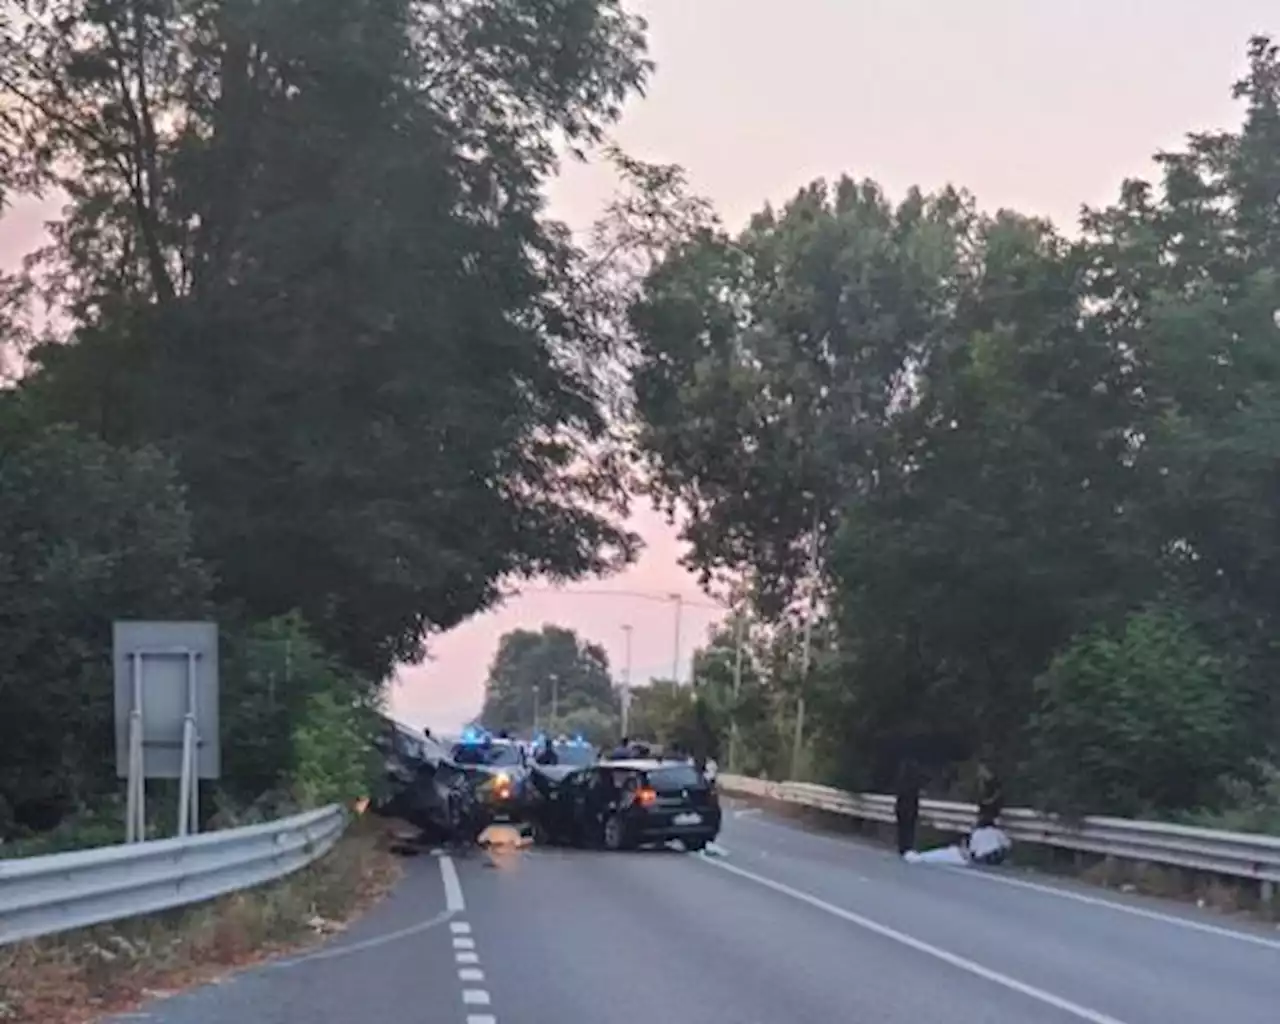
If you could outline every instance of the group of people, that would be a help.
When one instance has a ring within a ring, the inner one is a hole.
[[[966,835],[956,847],[948,848],[948,852],[969,863],[995,864],[1002,861],[1011,844],[1008,838],[998,826],[998,820],[1003,809],[1003,790],[1000,779],[985,761],[977,765],[976,784],[977,821],[972,831]],[[919,762],[914,757],[907,757],[900,766],[895,796],[895,814],[899,854],[908,860],[923,859],[916,849],[921,793],[925,782]]]

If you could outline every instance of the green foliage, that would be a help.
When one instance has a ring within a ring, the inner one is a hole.
[[[1274,759],[1280,730],[1280,52],[1268,39],[1251,40],[1247,73],[1234,92],[1247,108],[1240,131],[1191,135],[1182,151],[1160,155],[1161,181],[1126,182],[1111,208],[1085,211],[1077,242],[1050,225],[1006,211],[981,215],[964,192],[912,190],[896,205],[873,184],[842,179],[805,187],[779,210],[764,208],[745,231],[732,238],[710,225],[676,240],[647,279],[631,308],[639,360],[635,378],[641,454],[656,501],[686,513],[687,561],[710,582],[747,584],[774,651],[756,657],[758,748],[790,748],[794,711],[803,686],[808,712],[804,752],[825,779],[882,789],[907,749],[927,763],[937,785],[947,785],[957,765],[984,750],[1009,779],[1011,796],[1033,799],[1035,782],[1019,769],[1052,751],[1038,714],[1036,681],[1096,657],[1109,627],[1137,608],[1170,603],[1179,608],[1187,634],[1174,630],[1139,657],[1139,633],[1115,640],[1135,690],[1126,699],[1141,701],[1142,657],[1194,660],[1177,698],[1207,719],[1192,777],[1156,788],[1136,760],[1148,755],[1123,744],[1108,751],[1129,767],[1092,800],[1193,811],[1215,788],[1218,774],[1243,775],[1254,757]],[[829,633],[805,680],[797,667],[796,620],[807,591],[813,590]],[[818,573],[806,569],[806,549],[817,536]],[[1077,679],[1083,702],[1102,699]]]
[[[190,490],[198,552],[217,570],[218,598],[258,621],[299,609],[327,649],[363,674],[378,678],[423,653],[424,638],[490,606],[507,576],[573,578],[619,566],[631,556],[635,539],[616,523],[624,502],[602,412],[608,401],[590,367],[604,340],[577,296],[585,259],[562,226],[543,217],[542,187],[556,168],[556,146],[594,144],[648,74],[640,23],[615,0],[407,0],[289,4],[204,0],[182,3],[54,0],[0,30],[0,88],[20,130],[7,183],[16,190],[59,185],[71,200],[31,273],[71,330],[33,353],[36,370],[22,385],[45,420],[70,420],[116,444],[160,443],[176,458]]]
[[[7,804],[18,822],[54,824],[63,816],[115,788],[112,622],[117,619],[200,618],[206,612],[210,575],[192,555],[191,519],[172,463],[156,450],[122,451],[57,427],[17,445],[0,436],[0,666],[0,804]]]
[[[1181,613],[1156,608],[1131,615],[1118,635],[1097,629],[1069,644],[1034,684],[1038,707],[1031,721],[1034,757],[1028,771],[1045,805],[1053,810],[1077,813],[1091,812],[1136,817],[1210,805],[1216,798],[1217,779],[1231,768],[1237,741],[1231,683],[1223,666]]]
[[[381,763],[373,746],[373,738],[379,722],[376,705],[333,692],[324,691],[312,695],[305,710],[293,730],[293,786],[303,806],[313,807],[335,802],[347,804],[370,793]]]
[[[618,713],[618,702],[610,674],[607,655],[601,645],[583,642],[572,630],[546,625],[538,632],[520,629],[505,634],[500,640],[485,683],[485,699],[481,719],[489,729],[528,730],[534,726],[536,717],[540,723],[559,721],[578,712],[589,711],[611,718]]]
[[[381,689],[375,682],[358,676],[327,653],[297,613],[247,627],[223,630],[222,705],[224,780],[221,784],[221,800],[229,809],[240,808],[270,793],[296,803],[327,802],[339,796],[319,797],[317,793],[346,793],[347,789],[368,792]],[[317,743],[330,753],[317,752]]]

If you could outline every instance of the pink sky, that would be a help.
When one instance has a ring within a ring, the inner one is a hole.
[[[642,158],[680,163],[688,169],[693,187],[714,200],[729,224],[739,224],[766,200],[780,201],[812,178],[846,173],[875,178],[895,196],[914,183],[932,188],[950,182],[970,188],[987,208],[1009,206],[1071,226],[1080,203],[1101,204],[1112,199],[1123,176],[1148,174],[1153,151],[1178,146],[1185,131],[1234,125],[1239,115],[1228,88],[1241,71],[1246,38],[1256,32],[1280,33],[1280,8],[1271,0],[1087,0],[1071,5],[1015,0],[962,4],[947,0],[638,0],[632,6],[650,20],[652,53],[660,66],[647,99],[635,102],[615,135],[623,148]],[[673,652],[673,605],[618,592],[677,593],[701,602],[695,581],[677,567],[678,542],[657,516],[640,512],[634,525],[650,543],[639,563],[618,577],[553,592],[531,592],[437,640],[431,661],[402,671],[391,693],[394,712],[406,722],[453,729],[477,712],[487,663],[502,632],[556,621],[605,646],[619,670],[623,661],[624,623],[633,626],[633,679],[670,674]],[[612,183],[602,168],[575,166],[552,188],[553,209],[573,225],[586,226],[609,195]],[[39,217],[26,208],[0,224],[0,254],[8,262],[39,239]],[[683,617],[683,673],[691,649],[717,615],[711,607],[686,607]]]

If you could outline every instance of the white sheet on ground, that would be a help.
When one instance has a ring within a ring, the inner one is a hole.
[[[958,844],[921,852],[909,851],[902,858],[909,863],[926,863],[962,866],[975,863],[984,864],[999,863],[1012,845],[1010,837],[1000,829],[993,827],[986,827],[973,830],[965,844]]]
[[[968,861],[961,848],[956,845],[921,852],[909,851],[904,854],[904,860],[910,863],[926,863],[956,865],[966,865]]]

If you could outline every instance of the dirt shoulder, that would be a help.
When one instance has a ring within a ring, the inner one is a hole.
[[[280,881],[182,910],[0,948],[0,1021],[27,1024],[88,1024],[108,1014],[125,1012],[154,997],[216,979],[236,969],[320,942],[339,930],[388,892],[400,876],[400,861],[389,846],[386,823],[371,817],[358,818],[331,852],[319,862]]]

